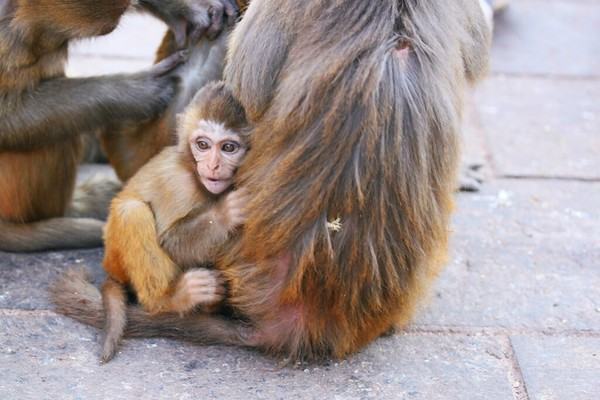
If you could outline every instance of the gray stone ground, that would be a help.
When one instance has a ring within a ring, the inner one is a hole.
[[[88,265],[101,280],[101,249],[21,255],[0,254],[0,399],[126,399],[130,398],[199,399],[364,399],[552,399],[579,400],[600,398],[600,38],[600,2],[593,0],[514,1],[509,11],[498,20],[490,77],[473,93],[465,131],[465,160],[485,163],[489,181],[479,194],[459,194],[450,262],[432,292],[431,300],[408,331],[378,340],[359,354],[344,361],[331,361],[316,365],[281,367],[277,361],[248,350],[216,346],[200,347],[164,340],[127,340],[116,360],[105,366],[98,366],[98,332],[52,313],[46,295],[47,283],[70,265]],[[117,34],[75,47],[70,71],[74,76],[116,71],[134,71],[147,65],[164,28],[150,19],[135,17],[127,19]]]

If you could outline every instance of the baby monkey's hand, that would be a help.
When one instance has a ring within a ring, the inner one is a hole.
[[[247,216],[247,210],[246,208],[249,201],[248,192],[244,189],[239,189],[228,193],[223,201],[223,211],[226,222],[226,226],[231,230],[235,229],[246,222]]]
[[[219,271],[202,268],[187,271],[182,275],[178,282],[174,293],[171,298],[171,311],[182,314],[192,310],[197,306],[202,305],[213,305],[223,300],[225,292],[223,280]]]

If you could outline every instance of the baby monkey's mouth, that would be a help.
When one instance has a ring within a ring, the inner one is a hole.
[[[231,176],[212,177],[210,177],[209,175],[206,179],[211,182],[215,182],[228,181],[231,179]]]

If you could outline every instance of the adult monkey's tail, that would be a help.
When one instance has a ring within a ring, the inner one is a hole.
[[[77,218],[64,217],[50,219],[29,223],[16,223],[0,220],[0,250],[10,252],[30,252],[46,250],[69,248],[82,248],[97,247],[102,245],[102,235],[103,221],[91,218]]]
[[[103,328],[105,319],[101,292],[90,281],[88,271],[82,268],[67,270],[57,281],[50,285],[50,299],[54,304],[57,312],[70,317],[85,324],[98,328]]]

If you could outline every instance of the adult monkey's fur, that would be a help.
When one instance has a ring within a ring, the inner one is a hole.
[[[245,322],[212,315],[197,315],[186,318],[165,314],[151,317],[130,306],[127,331],[130,336],[163,336],[250,346],[292,358],[342,357],[355,351],[396,325],[407,323],[419,298],[444,261],[457,163],[457,139],[461,123],[462,97],[467,82],[479,78],[487,66],[489,34],[476,0],[435,1],[431,0],[345,0],[268,1],[254,0],[233,35],[225,78],[242,103],[254,128],[253,149],[238,174],[239,184],[251,192],[247,224],[238,247],[217,264],[229,280],[231,305]],[[77,273],[66,277],[54,287],[54,299],[59,311],[100,328],[103,322],[98,292]],[[330,222],[338,218],[342,225],[332,230]]]

